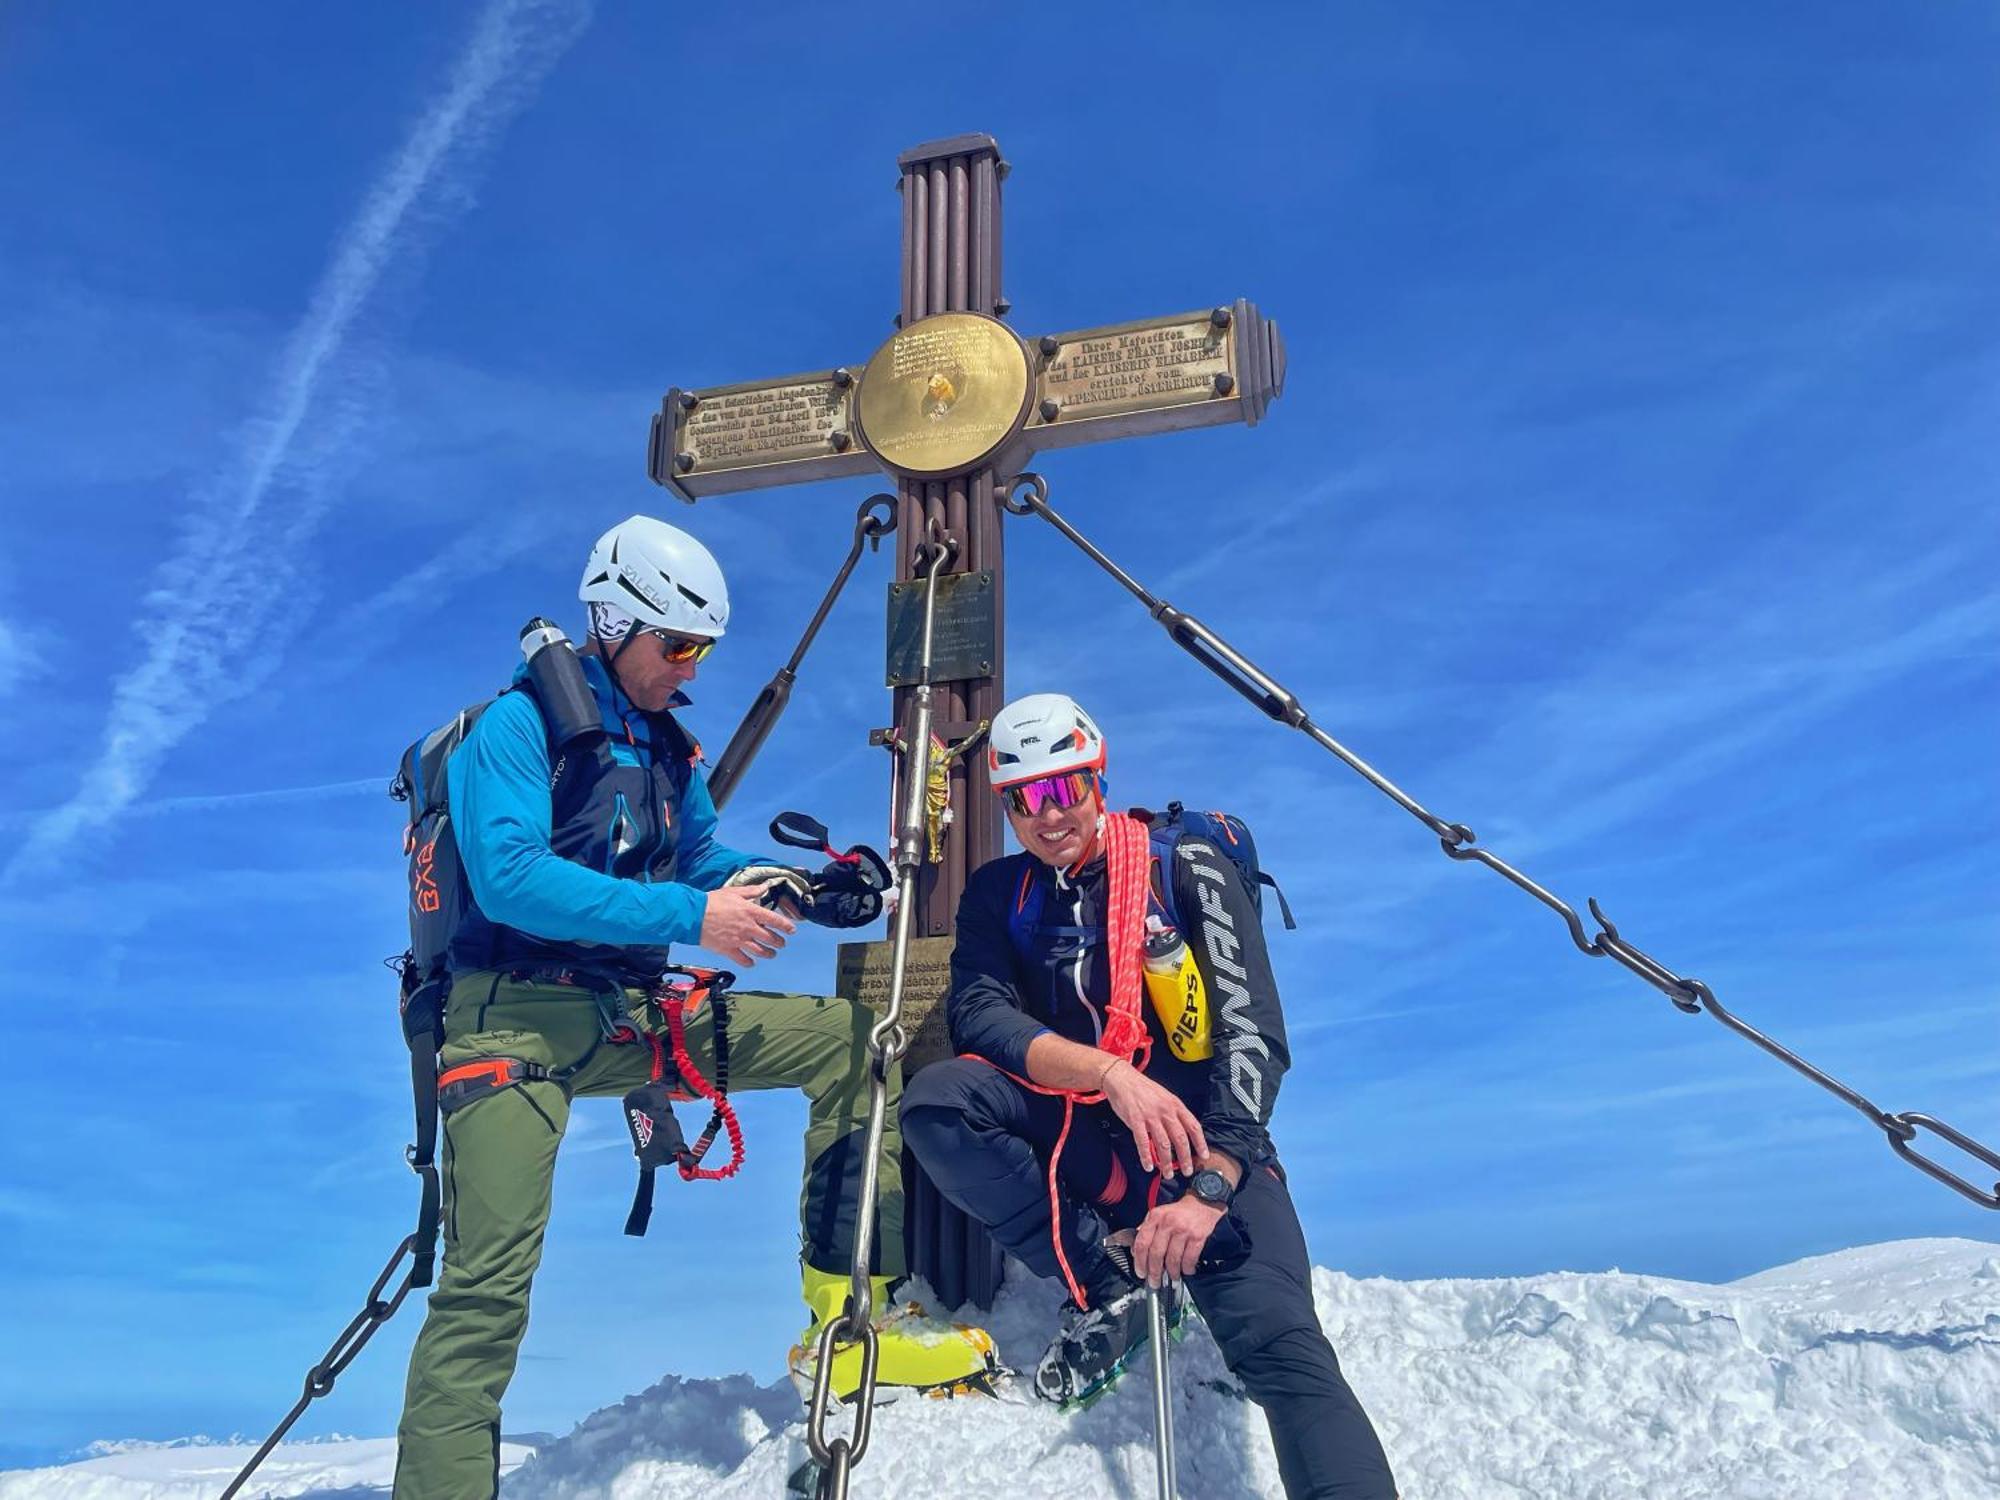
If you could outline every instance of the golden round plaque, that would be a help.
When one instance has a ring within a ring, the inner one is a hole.
[[[874,353],[864,370],[858,400],[858,420],[865,441],[884,466],[919,478],[941,476],[973,469],[1019,430],[1025,418],[1031,387],[1029,356],[1019,337],[998,320],[974,313],[943,313],[924,318],[897,332]]]

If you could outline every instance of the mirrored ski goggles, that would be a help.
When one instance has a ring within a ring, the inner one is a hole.
[[[1033,817],[1045,806],[1052,803],[1058,808],[1067,809],[1084,803],[1097,788],[1096,774],[1086,769],[1049,776],[1007,787],[1003,791],[1009,806],[1017,815]]]
[[[716,645],[715,639],[699,639],[678,635],[656,628],[645,628],[641,633],[659,642],[665,659],[673,664],[693,664],[704,660]]]

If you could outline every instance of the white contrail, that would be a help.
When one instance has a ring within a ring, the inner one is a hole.
[[[233,459],[190,499],[187,528],[144,601],[138,663],[115,682],[103,743],[71,799],[37,817],[4,873],[11,877],[50,861],[82,834],[110,823],[142,793],[168,751],[202,723],[217,704],[248,689],[269,672],[305,610],[304,579],[297,562],[328,503],[332,472],[361,414],[350,386],[364,374],[345,353],[357,319],[389,272],[412,266],[432,233],[470,200],[474,172],[500,128],[530,100],[537,85],[589,20],[586,0],[494,0],[482,14],[440,97],[425,111],[340,238],[301,322],[289,337],[269,381],[270,397],[247,426]],[[284,506],[269,505],[275,491],[285,495]]]

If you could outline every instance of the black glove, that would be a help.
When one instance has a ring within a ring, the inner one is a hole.
[[[881,855],[866,846],[859,845],[827,864],[812,881],[806,917],[817,924],[835,928],[853,928],[868,925],[882,915],[883,894],[890,882],[889,868]]]

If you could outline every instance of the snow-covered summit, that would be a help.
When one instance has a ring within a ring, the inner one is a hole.
[[[1408,1500],[1888,1500],[1989,1500],[2000,1493],[2000,1244],[1937,1238],[1826,1254],[1720,1286],[1615,1272],[1409,1283],[1315,1271],[1319,1314],[1383,1437]],[[505,1480],[505,1500],[768,1500],[781,1494],[804,1457],[799,1405],[788,1384],[666,1378],[545,1446]],[[905,1401],[877,1411],[871,1446],[853,1481],[856,1497],[943,1497],[1003,1479],[1010,1495],[1125,1496],[1151,1493],[1149,1375],[1141,1369],[1092,1410],[1068,1417],[1026,1400]],[[1282,1495],[1260,1413],[1237,1394],[1199,1325],[1174,1354],[1181,1493],[1188,1500],[1250,1500]],[[132,1450],[60,1468],[0,1474],[0,1500],[209,1500],[232,1449]],[[365,1494],[384,1480],[381,1440],[342,1470],[334,1443],[279,1450],[264,1489],[274,1496]],[[1030,1365],[1054,1316],[1055,1291],[1015,1276],[989,1321],[1010,1364]]]

